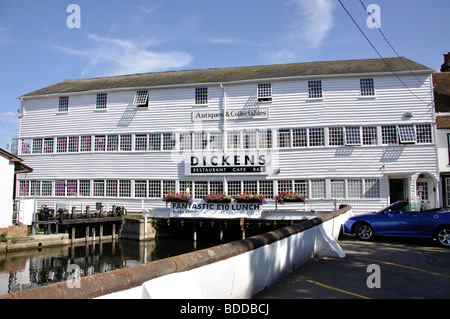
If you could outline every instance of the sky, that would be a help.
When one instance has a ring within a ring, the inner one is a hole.
[[[445,53],[450,51],[450,0],[225,0],[67,0],[0,0],[0,136],[0,148],[6,148],[10,138],[17,137],[19,132],[18,110],[20,106],[19,96],[67,79],[86,78],[125,74],[191,69],[262,65],[283,63],[375,58],[403,56],[439,71]],[[344,9],[344,6],[378,52],[375,51]],[[51,119],[46,123],[42,123],[42,130],[51,129]],[[370,18],[364,7],[368,8],[375,19],[375,24]],[[389,42],[384,39],[380,30]]]

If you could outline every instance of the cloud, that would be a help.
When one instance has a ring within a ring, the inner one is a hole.
[[[258,51],[262,59],[267,63],[275,63],[296,62],[300,59],[304,61],[309,59],[306,57],[316,56],[327,37],[333,29],[334,25],[333,13],[335,8],[335,4],[333,0],[288,0],[285,5],[286,14],[282,18],[284,25],[283,32],[279,34],[278,38],[269,44],[262,45]]]
[[[164,5],[167,1],[168,0],[157,0],[153,1],[147,1],[146,3],[140,4],[137,8],[143,12],[146,13],[151,13],[153,12]]]
[[[88,65],[82,70],[81,77],[83,77],[95,69],[100,62],[106,62],[111,66],[108,75],[130,74],[170,70],[183,67],[192,62],[193,58],[190,54],[181,51],[159,52],[148,49],[158,42],[153,39],[130,39],[126,40],[99,36],[91,33],[88,37],[91,47],[86,49],[74,49],[57,46],[53,47],[60,51],[67,54],[85,57],[90,59]]]
[[[289,7],[293,8],[288,27],[288,32],[285,39],[287,41],[300,41],[314,48],[319,47],[330,32],[334,25],[333,18],[333,12],[335,5],[333,1],[329,0],[291,0],[287,3]]]

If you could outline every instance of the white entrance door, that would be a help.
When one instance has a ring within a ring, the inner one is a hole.
[[[436,203],[435,200],[433,181],[429,179],[418,179],[417,184],[417,198],[422,207],[426,209],[430,209],[435,208]]]

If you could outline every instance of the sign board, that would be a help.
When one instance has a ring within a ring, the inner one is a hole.
[[[255,109],[251,108],[252,109],[230,110],[224,112],[222,111],[192,111],[192,120],[194,121],[215,120],[219,120],[223,118],[230,120],[235,119],[239,120],[244,119],[267,119],[269,116],[269,112],[268,108],[259,108]]]
[[[267,175],[272,173],[272,163],[271,150],[254,150],[250,151],[234,150],[228,150],[226,151],[219,151],[215,152],[211,151],[201,152],[202,151],[185,153],[185,176],[199,175],[201,176],[214,175]]]
[[[208,203],[202,201],[198,202],[195,202],[191,204],[187,203],[171,203],[170,215],[171,219],[177,217],[182,218],[192,217],[191,218],[232,218],[261,218],[262,212],[262,205],[255,203],[238,203],[234,202],[230,203]]]

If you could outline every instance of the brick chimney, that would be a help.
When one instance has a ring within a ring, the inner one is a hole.
[[[450,70],[450,51],[449,53],[445,53],[444,56],[444,64],[442,64],[441,68],[441,72],[449,72]]]

